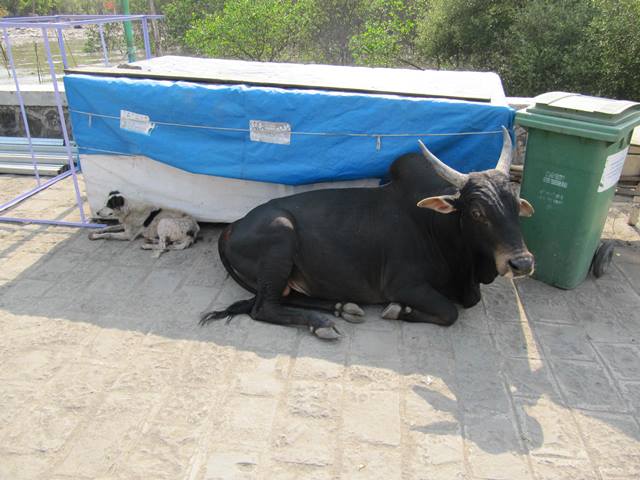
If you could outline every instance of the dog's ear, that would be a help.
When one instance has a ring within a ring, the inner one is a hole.
[[[124,197],[120,196],[122,195],[111,195],[108,200],[106,206],[111,209],[113,210],[118,209],[124,206],[125,202]]]

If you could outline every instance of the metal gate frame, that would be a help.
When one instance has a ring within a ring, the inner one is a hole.
[[[37,186],[0,205],[0,222],[32,224],[40,224],[73,227],[98,228],[105,225],[92,223],[86,218],[82,202],[77,176],[78,171],[70,143],[68,130],[63,109],[62,97],[60,93],[48,35],[49,30],[56,30],[60,53],[64,69],[68,68],[66,53],[64,44],[63,29],[84,25],[98,25],[104,62],[105,66],[109,66],[108,52],[104,36],[104,24],[137,21],[141,21],[146,60],[151,58],[148,24],[149,20],[163,19],[163,15],[57,15],[53,16],[19,17],[0,18],[0,28],[2,28],[6,51],[15,85],[15,89],[18,100]],[[24,101],[14,63],[9,32],[10,28],[28,28],[41,29],[43,42],[53,86],[55,99],[67,155],[69,169],[45,182],[41,180],[28,122]],[[76,200],[76,205],[80,214],[80,222],[74,222],[46,219],[22,218],[3,216],[1,214],[22,202],[60,181],[72,176]]]

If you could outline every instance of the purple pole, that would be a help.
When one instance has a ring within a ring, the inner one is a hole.
[[[11,46],[8,34],[7,28],[3,28],[3,35],[7,50],[7,56],[9,60],[11,71],[14,81],[22,117],[28,142],[29,150],[31,156],[35,174],[37,186],[40,186],[41,182],[32,142],[26,111],[16,72]]]
[[[66,52],[64,44],[63,32],[61,27],[59,27],[55,30],[57,30],[57,34],[58,42],[61,58],[63,63],[63,67],[64,69],[68,68],[68,66]]]
[[[78,206],[82,223],[86,222],[84,211],[82,204],[75,166],[70,144],[69,140],[67,127],[62,106],[62,101],[58,87],[56,74],[51,54],[47,31],[47,30],[44,26],[42,29],[45,49],[50,70],[54,91],[59,117],[60,117],[61,127],[65,143],[69,165],[72,175],[76,198],[77,206]]]
[[[150,42],[149,38],[148,25],[147,18],[145,17],[143,18],[142,19],[142,23],[143,35],[146,58],[146,59],[150,59],[151,57]]]
[[[33,219],[27,218],[5,217],[0,217],[1,222],[19,223],[32,224],[38,224],[60,226],[72,227],[95,228],[101,228],[107,225],[102,224],[98,224],[82,222],[74,222],[51,220]]]
[[[109,67],[108,53],[104,36],[104,33],[103,24],[99,24],[98,27],[99,27],[99,31],[102,48],[104,62],[105,66]]]

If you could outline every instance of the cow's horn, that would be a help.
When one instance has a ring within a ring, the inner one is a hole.
[[[496,170],[500,171],[508,176],[510,173],[510,167],[512,159],[512,145],[511,138],[507,129],[503,126],[502,128],[503,132],[503,145],[500,157],[497,164],[495,168]]]
[[[460,189],[465,185],[468,179],[468,175],[458,172],[441,161],[434,154],[428,150],[421,140],[418,140],[422,153],[431,163],[439,176],[451,183],[453,185]]]

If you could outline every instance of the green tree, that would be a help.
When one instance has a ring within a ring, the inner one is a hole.
[[[488,70],[495,69],[501,62],[501,55],[505,46],[507,32],[513,23],[522,4],[528,3],[524,0],[516,0],[509,2],[498,0],[432,0],[428,12],[419,19],[417,29],[417,48],[431,67],[442,68]]]
[[[369,3],[365,12],[366,18],[362,31],[354,35],[350,41],[350,47],[357,64],[377,66],[404,66],[409,65],[416,66],[415,53],[417,18],[424,14],[427,4],[425,0],[376,0]]]
[[[156,2],[157,11],[165,15],[162,24],[167,36],[167,40],[173,44],[181,46],[185,46],[185,34],[198,20],[208,15],[221,12],[224,6],[224,0],[171,0],[160,3]]]
[[[591,0],[596,12],[587,30],[587,34],[582,48],[590,61],[588,65],[588,77],[591,81],[593,93],[618,98],[640,101],[640,0]]]
[[[307,42],[303,47],[308,60],[324,63],[344,65],[349,65],[354,63],[350,45],[351,38],[361,30],[365,20],[368,4],[368,0],[314,0],[310,6],[310,31],[306,38]]]
[[[291,61],[299,58],[299,46],[307,44],[310,23],[310,14],[313,6],[311,0],[237,0],[226,2],[222,12],[209,15],[202,19],[196,21],[193,27],[186,33],[186,44],[197,52],[208,56],[236,58],[258,61]]]
[[[105,9],[103,1],[83,0],[57,0],[57,12],[61,14],[100,14],[111,13]],[[117,0],[111,0],[116,3],[117,3]]]
[[[504,51],[505,61],[498,70],[505,84],[507,92],[512,95],[533,96],[547,91],[560,90],[594,93],[589,66],[593,52],[589,51],[586,35],[595,12],[590,2],[582,0],[567,0],[561,3],[551,0],[537,0],[529,3],[521,9],[506,36],[509,40]]]
[[[58,2],[57,0],[0,0],[0,8],[5,10],[11,16],[43,15],[47,15],[56,11]]]

